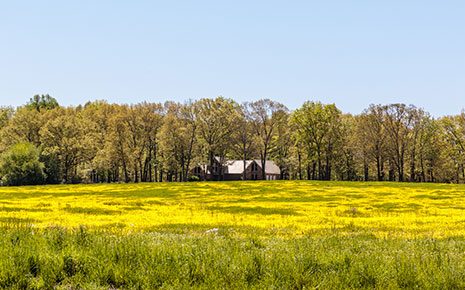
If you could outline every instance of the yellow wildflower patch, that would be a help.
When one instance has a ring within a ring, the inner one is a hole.
[[[7,225],[23,223],[40,228],[57,225],[69,228],[84,226],[94,229],[117,229],[125,231],[151,231],[182,232],[208,234],[220,231],[237,235],[252,234],[292,237],[333,232],[337,234],[352,234],[357,232],[372,233],[377,236],[391,236],[414,237],[420,236],[445,237],[465,235],[465,185],[434,184],[385,183],[294,181],[249,181],[243,182],[150,183],[138,184],[59,185],[26,187],[0,187],[0,223]]]

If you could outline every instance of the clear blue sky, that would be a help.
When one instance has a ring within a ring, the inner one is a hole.
[[[99,98],[118,103],[134,103],[140,101],[185,100],[191,98],[226,96],[241,102],[266,97],[282,102],[292,109],[298,107],[306,100],[319,100],[325,103],[335,103],[344,112],[359,113],[371,103],[412,103],[427,110],[436,116],[459,113],[465,106],[465,1],[395,1],[346,1],[96,1],[4,1],[0,2],[0,105],[18,105],[26,103],[32,95],[50,93],[63,105],[74,105]]]

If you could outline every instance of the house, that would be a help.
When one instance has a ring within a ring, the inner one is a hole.
[[[210,165],[200,165],[191,170],[191,175],[197,176],[201,180],[210,180],[211,173],[213,172],[213,180],[218,181],[222,180],[226,181],[243,180],[244,166],[244,160],[224,160],[222,163],[220,157],[215,157],[214,161],[213,170],[210,170]],[[261,160],[245,160],[246,180],[262,180],[262,173]],[[266,160],[265,171],[266,180],[278,180],[281,176],[281,170],[272,160]]]

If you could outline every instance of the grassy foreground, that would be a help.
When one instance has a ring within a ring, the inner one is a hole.
[[[276,289],[465,289],[465,186],[440,184],[268,181],[171,184],[129,184],[21,187],[0,188],[0,289]]]
[[[217,235],[202,237],[170,234],[140,233],[125,235],[112,235],[107,232],[67,231],[60,228],[49,228],[38,233],[29,228],[2,231],[0,235],[0,288],[5,289],[245,289],[465,289],[465,240],[461,238],[451,238],[442,240],[428,239],[377,238],[372,235],[309,237],[287,240],[276,238],[240,238]]]

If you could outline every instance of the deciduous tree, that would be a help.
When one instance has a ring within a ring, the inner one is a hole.
[[[262,179],[266,180],[266,162],[269,153],[273,146],[273,139],[277,132],[277,128],[286,124],[287,109],[283,104],[266,99],[263,99],[249,104],[251,111],[250,117],[256,133],[259,139],[259,150],[261,162]]]

